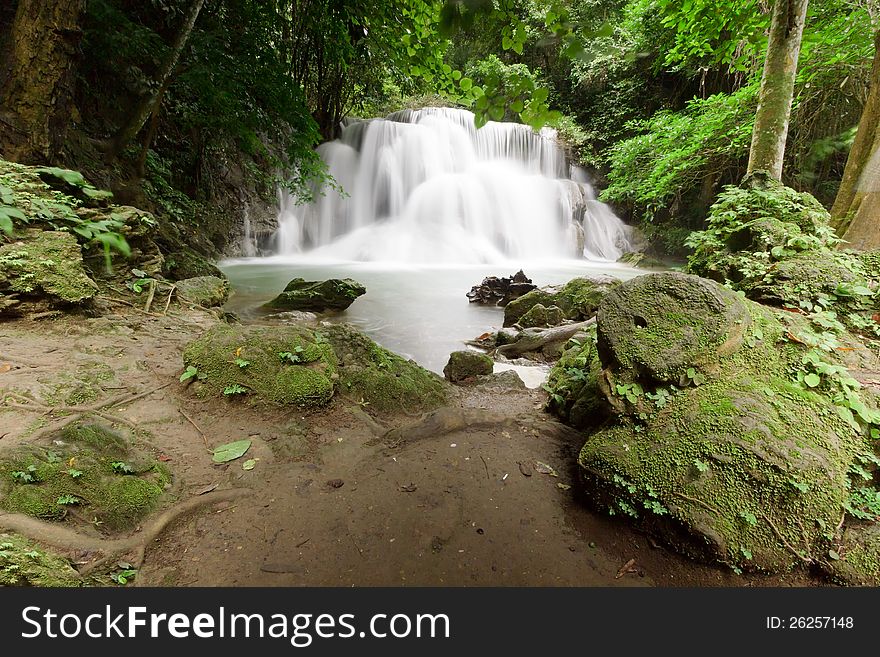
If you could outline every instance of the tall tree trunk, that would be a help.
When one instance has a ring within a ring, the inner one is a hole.
[[[140,131],[148,118],[158,107],[163,97],[163,93],[176,66],[194,26],[205,0],[192,0],[181,25],[171,45],[171,49],[161,67],[158,75],[154,83],[154,91],[146,95],[134,109],[131,113],[128,121],[122,126],[113,139],[109,149],[109,154],[111,158],[118,156]]]
[[[791,111],[797,67],[806,15],[808,0],[774,0],[770,31],[759,96],[759,103],[755,120],[748,166],[748,174],[758,170],[768,171],[773,179],[781,180],[783,161]]]
[[[833,227],[856,248],[880,248],[880,218],[877,214],[876,200],[872,200],[867,197],[877,194],[880,175],[880,108],[880,29],[875,33],[875,50],[869,91],[852,148],[849,154],[839,190],[831,210]],[[875,207],[872,215],[870,207]],[[866,199],[872,202],[865,205]]]
[[[0,150],[6,159],[27,163],[47,163],[56,158],[63,144],[71,113],[74,77],[81,38],[80,19],[87,0],[19,0],[3,64],[7,73],[0,95]]]

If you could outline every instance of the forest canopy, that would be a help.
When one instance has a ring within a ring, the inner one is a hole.
[[[709,207],[724,185],[738,183],[746,171],[774,7],[804,5],[805,15],[781,174],[784,182],[832,207],[868,100],[880,8],[875,0],[757,1],[673,0],[148,0],[21,0],[0,10],[2,115],[0,149],[6,158],[21,162],[64,164],[108,179],[127,178],[164,206],[211,198],[219,160],[243,161],[244,175],[271,197],[278,181],[307,196],[325,176],[314,146],[335,136],[345,116],[371,117],[426,104],[452,104],[472,109],[478,126],[491,119],[555,126],[577,159],[605,189],[602,198],[642,230],[660,251],[680,252],[688,232],[702,227]],[[24,75],[35,65],[40,75]]]

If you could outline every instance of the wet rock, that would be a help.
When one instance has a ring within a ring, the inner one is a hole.
[[[358,282],[351,279],[330,279],[323,281],[307,281],[301,278],[296,278],[289,282],[284,291],[271,301],[263,306],[268,309],[276,310],[324,312],[330,310],[345,310],[360,296],[366,293],[366,288]]]
[[[228,299],[230,294],[230,288],[228,280],[212,276],[200,276],[198,277],[181,280],[176,283],[178,296],[185,301],[204,307],[222,306]]]
[[[484,278],[481,284],[473,287],[466,295],[471,303],[478,303],[504,306],[523,295],[537,288],[521,269],[513,276],[500,278],[493,276]]]
[[[180,280],[204,276],[212,276],[220,278],[225,278],[220,269],[205,257],[191,249],[181,249],[166,254],[163,265],[163,274],[173,280]]]
[[[503,326],[508,327],[517,324],[520,320],[533,306],[540,304],[546,307],[555,306],[562,310],[566,319],[581,321],[593,316],[605,294],[620,282],[608,276],[576,278],[563,285],[549,286],[536,289],[510,302],[505,308]]]
[[[494,366],[493,360],[487,355],[471,350],[454,351],[451,355],[443,371],[445,378],[451,382],[458,383],[477,376],[491,374]]]
[[[550,327],[560,325],[565,319],[565,313],[558,307],[554,305],[547,307],[539,303],[533,306],[520,318],[517,324],[523,328],[542,327]]]

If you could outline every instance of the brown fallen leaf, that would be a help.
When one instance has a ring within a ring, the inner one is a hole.
[[[418,487],[414,484],[412,483],[398,487],[401,492],[405,492],[410,493],[416,491]]]
[[[199,490],[194,494],[198,496],[206,494],[216,489],[220,485],[217,483],[213,483]]]
[[[637,572],[637,570],[635,567],[636,561],[634,558],[629,560],[620,568],[615,577],[615,579],[619,579],[625,574]]]
[[[532,477],[532,468],[528,465],[520,461],[518,465],[521,474],[527,477]]]
[[[535,465],[535,469],[538,473],[545,474],[555,477],[559,477],[557,471],[551,466],[545,463],[536,460]]]
[[[4,373],[9,372],[12,368],[11,364],[7,363],[2,363],[4,364],[0,364],[0,373]]]
[[[341,488],[344,484],[344,480],[336,478],[338,479],[332,479],[327,481],[326,484],[330,487],[336,489]]]
[[[158,461],[163,462],[168,462],[172,461],[172,458],[166,455],[162,454],[158,456]]]

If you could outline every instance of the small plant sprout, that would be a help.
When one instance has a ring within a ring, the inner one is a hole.
[[[247,392],[247,388],[239,384],[236,383],[226,386],[223,391],[223,394],[227,396],[232,396],[244,394]]]
[[[114,473],[119,474],[131,474],[135,472],[132,466],[124,462],[117,461],[111,463],[110,466]]]
[[[301,355],[304,351],[303,346],[297,345],[291,353],[291,351],[279,352],[278,356],[282,363],[287,363],[294,364],[303,362]]]
[[[63,506],[71,506],[81,504],[82,500],[74,495],[69,494],[65,494],[60,496],[56,500],[56,504]]]

